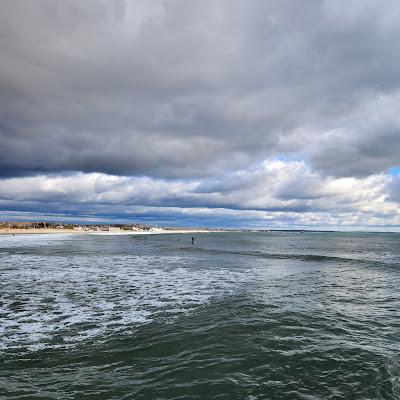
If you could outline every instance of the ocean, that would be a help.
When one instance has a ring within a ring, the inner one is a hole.
[[[33,235],[0,236],[0,399],[95,399],[176,400],[197,399],[214,400],[305,399],[400,399],[400,234],[361,233],[240,233],[197,233],[195,243],[191,244],[192,234],[144,235]]]

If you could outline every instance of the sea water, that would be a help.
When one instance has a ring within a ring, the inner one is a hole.
[[[197,233],[195,243],[191,243],[192,234],[98,236],[94,235],[32,235],[0,236],[0,399],[237,399],[400,399],[400,235],[371,233]]]

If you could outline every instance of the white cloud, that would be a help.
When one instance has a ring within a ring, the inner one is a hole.
[[[166,215],[170,213],[201,217],[217,213],[221,217],[229,216],[234,220],[251,220],[252,225],[257,224],[256,219],[272,226],[279,224],[306,226],[355,226],[400,225],[400,207],[392,195],[394,178],[384,174],[374,175],[364,178],[336,178],[323,176],[313,170],[304,162],[294,161],[266,160],[261,164],[211,179],[195,180],[164,180],[145,177],[120,177],[97,173],[78,173],[67,175],[25,177],[0,180],[0,199],[2,206],[11,209],[13,205],[29,203],[39,213],[46,203],[56,209],[64,204],[70,212],[84,213],[88,210],[99,214],[118,215],[138,212],[157,213],[161,210]]]
[[[400,143],[400,121],[398,110],[400,99],[400,57],[396,47],[400,39],[400,2],[392,0],[382,3],[368,0],[308,2],[250,0],[246,1],[125,0],[27,0],[23,2],[3,0],[0,16],[0,176],[8,179],[0,180],[0,205],[4,211],[41,212],[122,218],[131,214],[175,218],[219,218],[251,224],[375,226],[399,224],[399,180],[389,175],[388,170],[399,165]]]

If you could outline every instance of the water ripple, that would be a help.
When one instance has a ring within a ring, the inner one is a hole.
[[[399,246],[397,236],[299,235],[210,234],[197,236],[196,246],[190,247],[190,238],[183,235],[179,243],[176,237],[95,237],[54,235],[0,238],[0,393],[11,399],[41,398],[152,399],[353,399],[400,399],[400,294]]]

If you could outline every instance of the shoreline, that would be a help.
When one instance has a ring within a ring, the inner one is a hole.
[[[9,229],[5,228],[0,230],[0,235],[12,235],[35,234],[72,234],[95,235],[145,235],[168,234],[202,233],[206,233],[227,232],[220,230],[182,229],[178,230],[169,230],[157,229],[146,231],[133,231],[129,230],[113,231],[88,231],[73,229],[52,229],[42,228],[20,229]]]

